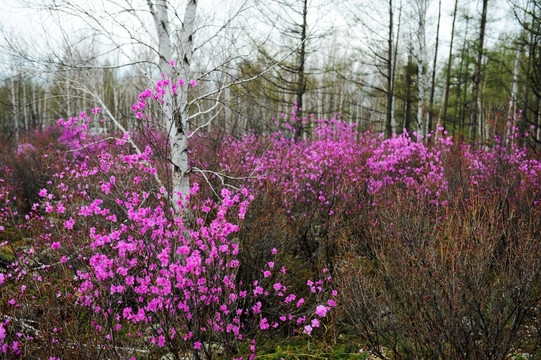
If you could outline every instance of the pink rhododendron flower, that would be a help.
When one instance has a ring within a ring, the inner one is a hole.
[[[70,219],[65,222],[64,223],[64,227],[67,229],[73,229],[73,228],[75,221],[70,216]]]
[[[316,314],[321,317],[325,317],[326,315],[328,310],[327,309],[324,305],[318,305],[316,308]]]
[[[262,320],[261,318],[260,324],[260,328],[261,330],[265,330],[269,328],[269,325],[267,321],[267,318],[263,318]]]

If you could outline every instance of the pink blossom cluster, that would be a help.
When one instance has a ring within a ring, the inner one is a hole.
[[[526,147],[521,148],[518,144],[513,142],[503,143],[500,137],[495,136],[494,145],[485,149],[472,149],[471,146],[465,146],[464,155],[470,176],[469,181],[474,188],[495,191],[499,191],[512,184],[516,184],[517,192],[512,196],[520,196],[520,192],[530,188],[537,192],[541,183],[541,161],[532,157]]]
[[[23,317],[26,304],[38,301],[35,293],[55,291],[55,296],[83,312],[92,332],[106,348],[122,347],[134,336],[150,347],[166,347],[171,350],[209,353],[211,341],[219,341],[231,348],[236,342],[248,340],[259,332],[292,327],[300,334],[308,323],[315,329],[330,309],[336,305],[336,291],[331,291],[332,279],[327,273],[323,279],[311,281],[303,295],[292,289],[286,267],[269,263],[257,280],[247,283],[238,277],[240,244],[234,237],[254,198],[246,186],[234,192],[223,187],[215,200],[201,196],[198,182],[192,182],[191,194],[179,194],[184,201],[180,213],[170,207],[169,192],[155,178],[161,159],[147,146],[143,152],[135,152],[128,140],[131,135],[121,134],[114,139],[103,139],[101,147],[87,150],[97,139],[88,135],[89,116],[84,114],[57,123],[69,132],[70,139],[62,138],[67,147],[80,149],[84,156],[60,169],[39,192],[40,201],[34,204],[32,213],[27,219],[32,222],[33,240],[12,265],[7,275],[2,274],[2,287],[21,291],[10,291],[9,308],[22,319],[20,323],[6,322],[1,326],[3,352],[15,354],[21,341],[30,342],[43,336],[41,330],[18,331],[25,320],[35,324],[37,319]],[[71,343],[62,344],[61,336],[68,332],[59,330],[50,337],[54,347],[75,346]],[[163,79],[158,85],[153,100],[160,100],[161,88],[171,85]],[[146,96],[141,96],[137,108],[143,110]],[[247,357],[255,358],[255,341]],[[99,110],[92,113],[99,118]],[[278,254],[275,248],[271,256]]]
[[[294,112],[285,130],[265,136],[251,133],[242,137],[227,136],[214,148],[199,135],[190,137],[191,193],[179,195],[183,200],[180,213],[171,208],[170,166],[156,150],[168,146],[166,134],[149,127],[143,133],[119,133],[104,137],[90,135],[92,121],[101,121],[101,109],[95,108],[89,113],[58,121],[62,150],[44,152],[41,162],[53,173],[40,188],[30,214],[24,214],[25,231],[32,239],[23,250],[12,249],[16,257],[8,269],[0,271],[4,319],[0,319],[0,345],[2,353],[19,354],[23,344],[45,340],[52,351],[81,346],[66,337],[72,324],[82,320],[102,350],[116,351],[133,343],[144,343],[148,348],[205,354],[212,353],[212,342],[219,342],[232,354],[236,342],[249,342],[250,352],[237,357],[254,358],[258,333],[282,330],[312,336],[321,328],[338,302],[330,269],[299,283],[283,260],[287,254],[293,263],[299,246],[267,246],[259,238],[239,239],[245,230],[259,227],[255,211],[271,212],[272,227],[285,223],[291,232],[284,235],[307,241],[307,234],[320,232],[313,240],[322,242],[323,233],[338,229],[334,234],[362,233],[363,229],[345,229],[344,226],[365,226],[360,214],[377,215],[395,196],[414,196],[416,200],[445,206],[456,177],[465,176],[474,191],[501,191],[505,184],[515,198],[528,192],[538,203],[540,195],[541,162],[514,142],[503,144],[498,138],[492,147],[475,148],[456,143],[441,129],[431,135],[431,143],[414,133],[395,135],[387,139],[371,132],[357,133],[354,126],[334,118],[329,120],[310,118],[314,130],[307,140],[293,139],[294,121],[299,121]],[[137,119],[150,119],[150,105],[165,106],[164,94],[177,95],[185,81],[161,79],[154,88],[143,91],[132,108]],[[31,306],[47,296],[67,305],[80,317],[68,318],[63,326],[40,326]],[[12,187],[6,185],[12,170],[0,170],[0,235],[3,240],[8,222],[11,231],[18,230],[13,221],[18,216]],[[249,245],[255,244],[265,261],[256,265],[242,262]],[[21,157],[35,152],[36,144],[24,143],[19,147]],[[318,249],[308,246],[306,258],[314,258]],[[154,143],[144,144],[144,136],[152,136]],[[332,241],[327,241],[325,249],[332,249]],[[209,169],[208,174],[194,170]]]
[[[405,131],[399,135],[394,134],[391,138],[382,140],[374,150],[367,162],[367,169],[370,175],[368,179],[368,190],[373,193],[384,191],[387,187],[397,184],[412,191],[422,197],[434,195],[438,197],[448,187],[445,179],[443,158],[450,147],[450,139],[441,136],[436,146],[428,146],[422,142],[414,139]],[[418,136],[414,132],[413,136]]]
[[[313,138],[303,141],[295,141],[280,130],[265,139],[252,134],[241,139],[226,139],[218,156],[220,160],[219,170],[236,177],[247,177],[246,183],[253,193],[267,190],[270,183],[274,188],[279,187],[285,208],[289,209],[291,219],[309,216],[310,208],[315,209],[323,217],[365,206],[368,194],[375,200],[390,189],[403,189],[422,198],[430,198],[436,202],[447,188],[447,181],[445,177],[445,163],[446,155],[453,144],[452,139],[443,134],[432,144],[427,144],[406,132],[388,139],[368,132],[359,135],[352,126],[336,119],[320,120],[313,119],[315,126]],[[199,161],[196,155],[193,160]]]

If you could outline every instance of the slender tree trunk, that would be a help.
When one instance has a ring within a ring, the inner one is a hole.
[[[118,90],[116,82],[114,78],[113,77],[112,90],[113,109],[113,113],[116,119],[117,118],[119,117],[119,107],[118,94]]]
[[[466,74],[462,74],[463,83],[462,90],[462,98],[460,101],[460,119],[461,128],[464,129],[464,136],[466,133],[466,121],[468,105],[468,82],[467,84],[469,77],[468,69],[466,66],[465,72],[466,70]],[[467,124],[470,125],[472,124]]]
[[[172,177],[169,193],[172,197],[172,205],[178,213],[182,212],[181,203],[186,203],[182,198],[189,195],[190,184],[187,174],[189,170],[187,138],[188,116],[188,101],[187,92],[190,86],[186,85],[177,96],[168,95],[165,100],[164,113],[164,124],[168,130],[171,151]],[[148,5],[153,18],[158,36],[159,60],[159,70],[168,79],[173,81],[170,62],[172,58],[171,38],[168,15],[168,0],[156,0],[155,5],[151,1],[147,0]],[[187,2],[181,37],[182,59],[179,65],[180,69],[179,75],[187,84],[191,73],[190,69],[193,51],[193,39],[195,20],[197,9],[197,0],[190,0]]]
[[[457,13],[458,5],[458,0],[455,0],[455,4],[453,14],[453,19],[452,24],[450,44],[449,51],[448,60],[446,72],[446,79],[444,95],[442,120],[444,124],[448,121],[447,116],[450,87],[451,72],[453,53],[452,54],[455,30],[455,25]],[[452,122],[453,133],[454,135],[455,121]]]
[[[482,96],[478,96],[479,119],[478,134],[478,139],[483,140],[487,138],[488,132],[488,122],[486,121],[488,113],[484,107],[483,101],[483,97]],[[482,82],[482,89],[481,94],[485,94],[486,84],[486,78],[484,78]]]
[[[17,101],[16,96],[16,83],[12,78],[10,87],[11,93],[11,101],[13,109],[13,129],[15,137],[15,141],[18,142],[19,138],[19,114]]]
[[[535,127],[536,125],[535,134],[534,132],[535,137],[538,142],[541,141],[541,106],[540,102],[541,96],[540,98],[537,94],[535,97],[535,106],[534,123]],[[539,148],[539,143],[538,145],[538,150]]]
[[[41,130],[42,128],[42,120],[41,116],[42,112],[41,108],[42,104],[41,96],[42,98],[41,92],[41,88],[37,85],[36,88],[35,93],[37,93],[36,98],[36,105],[35,114],[36,120],[35,120],[37,128]]]
[[[45,87],[44,92],[43,103],[41,107],[41,115],[40,113],[41,119],[41,125],[42,127],[46,126],[46,125],[48,118],[48,89],[49,88]]]
[[[342,111],[344,104],[344,90],[341,86],[338,90],[339,94],[338,109],[340,111]]]
[[[426,51],[426,36],[425,32],[426,28],[426,16],[428,0],[416,0],[418,16],[418,25],[416,37],[417,37],[417,52],[416,57],[418,68],[418,103],[417,112],[418,132],[422,135],[426,135],[426,128],[423,115],[424,111],[425,87],[425,73]]]
[[[480,27],[480,31],[476,64],[472,92],[472,104],[473,106],[471,120],[472,125],[471,132],[472,139],[475,140],[477,135],[478,117],[479,110],[478,108],[479,88],[481,81],[482,62],[483,56],[483,48],[484,42],[487,12],[488,0],[483,0],[483,7],[482,11]]]
[[[538,120],[539,108],[539,98],[541,95],[541,85],[539,82],[541,75],[541,56],[540,51],[539,42],[535,42],[533,47],[531,57],[536,60],[534,65],[536,69],[534,72],[534,78],[537,80],[533,82],[533,95],[535,99],[535,108],[532,115],[531,121],[528,115],[528,111],[529,107],[525,107],[523,111],[524,113],[524,117],[522,123],[523,125],[521,129],[522,133],[526,132],[528,124],[529,123],[539,126]],[[539,34],[537,37],[539,41]]]
[[[411,47],[408,54],[408,62],[406,68],[406,74],[405,85],[406,89],[405,100],[404,125],[404,129],[408,132],[411,132],[411,120],[412,102],[413,104],[412,97],[411,78],[413,66]]]
[[[517,49],[514,65],[513,74],[513,79],[511,96],[509,102],[509,106],[507,119],[511,123],[513,128],[515,125],[515,118],[514,114],[516,113],[517,95],[518,91],[518,76],[520,59],[520,55],[522,50],[520,46]],[[506,140],[511,136],[510,127],[507,127],[506,135],[507,133]]]
[[[439,0],[437,28],[436,36],[435,51],[433,62],[432,76],[431,83],[430,99],[429,103],[428,124],[428,132],[432,131],[433,127],[434,104],[435,85],[436,71],[437,60],[439,41],[439,34],[441,14],[441,0]]]
[[[401,20],[402,10],[402,0],[400,2],[397,26],[396,37],[394,49],[393,61],[392,78],[392,93],[393,97],[391,113],[391,124],[393,132],[398,132],[398,126],[396,118],[395,109],[396,105],[395,96],[396,88],[395,90],[396,71],[398,55],[398,48],[400,37]]]
[[[387,89],[386,96],[387,100],[386,105],[386,113],[385,132],[387,137],[391,137],[393,130],[392,124],[393,112],[393,100],[394,96],[393,91],[393,47],[394,43],[393,38],[393,4],[392,0],[388,0],[389,12],[388,42],[387,70]]]
[[[538,91],[541,85],[537,80],[534,84],[538,90],[534,92],[535,104],[531,122],[535,128],[533,132],[536,140],[537,140],[537,148],[539,151],[541,140],[541,108],[540,103],[541,95],[541,91]],[[534,78],[538,79],[541,74],[541,59],[540,48],[538,43],[534,43],[533,50],[535,55],[534,58],[537,59],[537,76]],[[539,29],[539,23],[537,28]],[[523,111],[527,111],[527,107],[526,109]]]
[[[352,104],[351,107],[351,113],[349,117],[349,124],[352,125],[353,125],[354,122],[356,122],[357,116],[357,110],[358,106],[356,104]]]
[[[529,118],[530,106],[530,95],[532,91],[534,96],[540,95],[536,89],[536,86],[540,86],[534,82],[528,81],[525,86],[525,90],[522,108],[521,119],[518,120],[518,124],[515,122],[513,122],[513,128],[517,125],[521,134],[525,132],[527,124]],[[529,51],[528,55],[529,59],[527,66],[527,74],[535,74],[537,70],[541,70],[541,58],[537,58],[536,55],[537,43],[536,45],[534,34],[531,35]],[[514,136],[511,138],[514,139]],[[532,80],[535,78],[534,76]]]
[[[36,93],[37,93],[38,87],[33,85],[32,84],[31,90],[32,88],[32,106],[31,123],[32,127],[36,127],[37,129],[37,116],[38,112],[37,108],[38,104]]]
[[[459,69],[457,85],[457,98],[455,108],[455,117],[458,121],[459,127],[463,134],[465,133],[464,129],[465,111],[464,113],[465,102],[462,98],[462,89],[464,86],[464,93],[466,93],[467,87],[466,88],[467,82],[463,84],[465,76],[464,75],[464,64],[466,55],[467,45],[467,41],[469,25],[469,15],[466,19],[466,30],[464,35],[464,39],[462,48]]]
[[[20,82],[22,86],[22,97],[23,115],[23,119],[24,129],[26,132],[29,128],[28,107],[27,93],[27,89],[26,82],[21,80],[23,79],[21,78],[20,77]]]
[[[231,108],[229,106],[225,108],[224,129],[225,130],[229,129],[228,128],[228,121],[229,123],[229,127],[233,125]],[[224,92],[225,102],[229,104],[232,100],[231,101],[231,96],[230,87],[226,88]],[[246,127],[241,123],[242,128],[241,132],[242,131],[246,130]],[[209,131],[210,133],[211,129],[211,122],[209,122],[208,132]]]
[[[70,117],[74,115],[71,111],[71,87],[70,83],[68,79],[69,77],[69,73],[68,73],[65,84],[66,86],[67,113],[67,116]]]
[[[305,71],[306,51],[307,26],[308,4],[308,0],[303,0],[303,10],[302,14],[303,18],[303,23],[301,29],[301,42],[299,52],[298,75],[298,79],[296,91],[297,115],[299,119],[295,128],[295,140],[300,140],[305,136],[304,131],[305,130],[302,122],[303,118],[303,97],[306,91]]]

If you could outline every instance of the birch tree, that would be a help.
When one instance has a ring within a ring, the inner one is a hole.
[[[182,91],[176,96],[170,94],[165,98],[164,111],[164,119],[169,138],[172,173],[172,201],[176,211],[180,210],[181,196],[188,196],[190,186],[187,174],[189,169],[188,160],[188,145],[187,141],[188,119],[188,99],[186,91]],[[158,0],[154,3],[150,0],[146,0],[153,18],[158,37],[159,51],[159,65],[160,71],[168,79],[172,78],[171,65],[172,57],[170,25],[168,15],[168,5],[167,0]],[[180,76],[185,79],[189,78],[193,52],[193,41],[195,21],[197,10],[197,0],[188,0],[186,7],[182,29],[181,42],[182,51],[179,72]]]
[[[426,20],[427,10],[430,0],[415,0],[414,7],[417,24],[415,32],[416,43],[415,50],[415,59],[417,63],[418,71],[418,76],[417,80],[418,88],[418,101],[417,114],[418,132],[422,135],[426,135],[427,131],[424,116],[424,112],[426,88],[426,57],[427,59],[426,50]]]
[[[438,15],[436,35],[435,49],[433,61],[432,74],[431,79],[430,98],[429,102],[428,123],[428,132],[432,131],[433,127],[434,105],[434,101],[436,82],[436,77],[437,61],[439,42],[440,23],[441,17],[441,0],[439,0],[438,7]]]
[[[18,141],[19,131],[19,107],[17,101],[17,85],[13,78],[12,78],[9,85],[10,89],[11,97],[11,102],[13,110],[12,120],[13,122],[13,129],[15,137],[15,140]]]
[[[182,78],[186,83],[193,79],[205,83],[195,96],[191,87],[186,86],[175,96],[169,95],[165,98],[160,126],[168,135],[170,147],[168,157],[171,167],[172,177],[167,187],[173,206],[179,211],[177,193],[185,195],[189,193],[187,140],[190,128],[200,128],[198,122],[206,116],[215,117],[221,107],[219,100],[221,93],[231,85],[215,81],[228,72],[236,60],[246,53],[238,49],[226,51],[218,48],[217,44],[230,46],[226,41],[221,42],[227,29],[242,23],[238,18],[248,9],[248,0],[222,1],[218,10],[206,8],[205,15],[198,15],[202,7],[197,0],[170,1],[164,0],[123,0],[76,2],[65,0],[50,0],[28,4],[45,14],[57,25],[61,40],[72,50],[99,43],[103,44],[92,57],[93,63],[69,59],[67,64],[59,54],[55,36],[49,36],[51,40],[49,47],[40,52],[19,51],[14,42],[7,49],[37,66],[51,65],[57,68],[63,67],[67,73],[97,69],[127,69],[147,75],[147,84],[159,80],[162,75],[169,80]],[[95,83],[81,82],[69,75],[66,77],[67,91],[71,97],[84,92],[84,101],[104,107],[106,103],[102,97],[103,91]],[[121,132],[129,131],[115,116],[115,110],[105,112],[109,122]],[[212,27],[207,27],[200,19],[213,22]],[[104,65],[115,55],[118,62]],[[230,58],[217,56],[219,50],[221,54],[230,53]],[[199,61],[193,59],[195,51],[199,51]],[[81,28],[70,29],[69,24],[77,24]],[[204,37],[195,42],[202,33]],[[203,55],[206,50],[210,56]],[[81,39],[86,34],[92,35]],[[191,114],[194,108],[199,109]]]

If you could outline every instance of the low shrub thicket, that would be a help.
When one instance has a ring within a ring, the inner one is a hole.
[[[440,128],[428,145],[416,133],[396,135],[387,139],[369,132],[360,134],[340,120],[318,120],[312,139],[294,142],[285,130],[267,136],[221,137],[218,143],[198,134],[190,138],[192,192],[184,200],[185,212],[179,215],[169,209],[167,188],[156,179],[168,179],[164,136],[149,127],[138,133],[100,137],[87,134],[87,115],[60,122],[60,130],[39,132],[2,154],[0,206],[3,267],[0,273],[2,291],[0,337],[3,353],[11,357],[113,358],[154,357],[237,358],[255,356],[255,346],[295,335],[332,337],[340,328],[359,337],[375,356],[386,358],[494,359],[520,352],[538,354],[541,342],[540,297],[541,162],[509,140],[508,146],[498,139],[490,146],[476,148],[454,143]],[[141,154],[134,153],[129,140],[143,145],[149,136],[154,139]],[[326,314],[335,304],[340,311]]]

